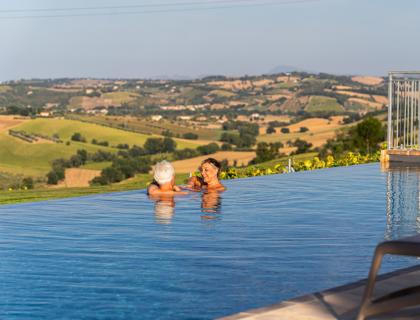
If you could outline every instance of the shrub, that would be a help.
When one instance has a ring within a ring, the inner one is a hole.
[[[231,144],[227,143],[223,143],[221,146],[221,150],[226,151],[232,150],[233,149]]]
[[[25,188],[29,189],[33,189],[34,187],[34,182],[32,177],[27,177],[22,180],[22,186]]]
[[[82,142],[86,142],[85,136],[84,138],[80,133],[77,132],[75,133],[71,136],[71,140],[74,141]]]
[[[184,133],[183,136],[184,139],[196,140],[198,139],[198,135],[194,133],[190,132],[186,133]]]
[[[185,148],[187,149],[176,150],[173,154],[174,160],[181,160],[195,157],[201,154],[197,151],[197,150],[189,148]]]
[[[116,147],[119,149],[129,149],[129,145],[127,144],[118,144]]]
[[[172,138],[166,137],[163,139],[162,146],[162,152],[174,152],[176,148],[176,143]]]
[[[312,143],[310,143],[304,140],[298,138],[293,142],[293,146],[297,148],[297,150],[293,153],[296,154],[305,153],[309,151],[312,146]]]
[[[51,171],[47,174],[47,183],[50,184],[56,185],[60,179],[58,177],[56,171],[53,170]]]
[[[286,134],[290,133],[290,129],[286,127],[284,127],[280,129],[281,133]]]
[[[169,137],[173,137],[174,135],[170,130],[166,129],[167,130],[163,130],[161,134],[162,136]]]
[[[268,128],[267,126],[266,132],[267,134],[271,134],[276,132],[276,131],[275,127],[269,126]]]
[[[303,133],[308,131],[310,130],[306,127],[300,127],[299,132]]]
[[[271,143],[261,142],[257,144],[256,155],[256,156],[250,163],[250,164],[254,164],[269,161],[274,159],[278,157],[279,155],[279,149],[283,147],[284,146],[281,142]]]
[[[162,152],[163,140],[162,138],[148,138],[145,143],[144,146],[144,148],[148,154],[156,154]]]
[[[79,149],[78,151],[77,149],[77,154],[80,158],[82,162],[82,164],[85,164],[88,159],[88,152],[84,149]]]
[[[200,154],[205,155],[211,154],[216,152],[219,151],[219,147],[218,144],[214,143],[211,143],[209,144],[197,147],[197,150]]]
[[[97,152],[92,155],[92,161],[97,162],[111,161],[116,157],[111,153],[106,151],[100,150],[97,151]]]

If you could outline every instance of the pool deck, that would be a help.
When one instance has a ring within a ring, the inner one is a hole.
[[[233,315],[221,318],[224,320],[269,320],[274,319],[289,320],[330,320],[335,319],[346,320],[355,319],[365,287],[366,279],[342,286],[284,301],[270,306],[246,311]],[[420,284],[420,265],[400,270],[378,276],[374,293],[374,297],[381,296],[390,292],[417,284]],[[379,317],[373,317],[368,319],[395,319],[403,320],[420,319],[420,307],[408,308],[401,311]]]

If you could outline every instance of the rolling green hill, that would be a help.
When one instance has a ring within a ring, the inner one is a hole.
[[[48,143],[32,144],[10,136],[6,132],[0,133],[0,171],[33,176],[43,176],[51,169],[50,166],[51,161],[58,158],[68,158],[75,154],[78,149],[85,149],[89,152],[95,152],[100,149],[109,151],[115,149],[83,143],[73,142],[68,146],[63,143]]]
[[[168,130],[175,135],[182,135],[189,132],[196,133],[201,140],[210,140],[206,143],[209,143],[220,138],[220,130],[203,128],[195,128],[181,125],[179,122],[166,120],[161,120],[156,122],[146,118],[134,117],[110,116],[97,115],[93,116],[83,115],[71,115],[72,119],[113,127],[126,127],[140,133],[149,134],[155,134],[160,135],[164,130]]]
[[[143,145],[147,138],[156,136],[139,134],[93,124],[85,123],[79,121],[60,119],[33,119],[22,124],[14,128],[14,130],[22,130],[28,133],[36,133],[51,136],[57,133],[63,141],[69,141],[74,132],[79,132],[87,139],[88,143],[84,143],[71,141],[70,146],[63,143],[29,143],[13,137],[4,132],[0,132],[0,171],[35,176],[44,176],[50,169],[50,164],[52,160],[59,158],[68,158],[75,154],[78,149],[85,149],[89,152],[93,153],[100,149],[113,152],[118,152],[117,148],[99,146],[89,143],[92,139],[96,139],[100,141],[108,141],[111,147],[118,144]],[[196,144],[184,141],[178,140],[177,143],[178,148],[196,147]]]
[[[91,142],[92,138],[100,141],[108,141],[111,147],[120,144],[138,145],[142,146],[147,139],[151,137],[160,137],[156,135],[146,135],[122,130],[115,128],[111,128],[95,124],[82,122],[73,120],[61,119],[35,119],[20,125],[15,128],[17,130],[23,130],[29,133],[35,133],[49,135],[58,134],[61,139],[65,141],[70,139],[75,132],[78,132],[87,139],[87,142]],[[196,147],[200,144],[175,139],[177,142],[177,148],[182,149],[187,147],[192,148]]]

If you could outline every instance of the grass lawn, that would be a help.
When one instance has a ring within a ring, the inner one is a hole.
[[[130,190],[144,189],[151,180],[151,175],[147,174],[140,174],[133,178],[120,183],[107,186],[99,186],[80,188],[48,188],[32,190],[12,191],[0,191],[0,204],[11,204],[16,203],[31,202],[54,199],[84,196],[94,194],[106,193]],[[186,174],[181,174],[177,175],[176,184],[182,184],[187,178]]]

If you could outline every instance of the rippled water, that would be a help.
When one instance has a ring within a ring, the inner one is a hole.
[[[221,195],[196,193],[183,197],[149,200],[143,190],[27,204],[0,206],[0,319],[209,319],[272,303],[299,295],[328,288],[366,277],[374,247],[379,241],[413,234],[419,231],[419,171],[404,169],[381,173],[377,164],[227,181],[228,190]],[[383,272],[413,264],[411,259],[393,258],[385,261]]]

